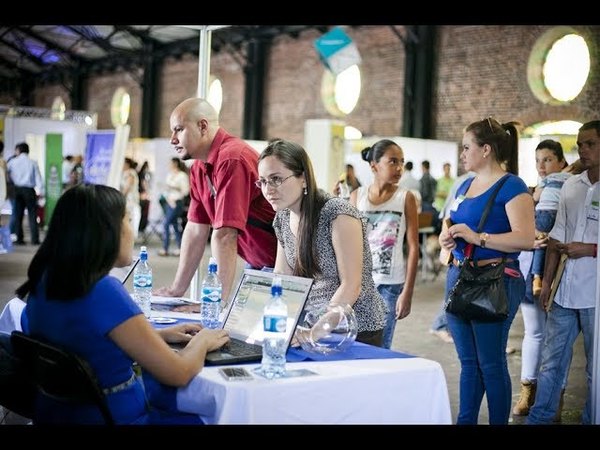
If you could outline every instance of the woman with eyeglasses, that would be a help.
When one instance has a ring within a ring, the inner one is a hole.
[[[257,185],[261,187],[264,196],[272,206],[276,213],[273,225],[278,241],[275,271],[315,279],[307,304],[307,309],[317,309],[329,306],[348,304],[354,309],[358,324],[357,341],[379,346],[383,343],[384,317],[387,309],[381,296],[376,290],[372,276],[372,259],[366,232],[367,219],[346,200],[334,197],[322,190],[318,189],[311,162],[305,150],[299,144],[279,139],[270,142],[259,158],[258,168],[259,178]]]
[[[439,237],[440,246],[453,253],[453,263],[448,268],[445,299],[458,279],[461,264],[468,244],[473,246],[472,258],[479,267],[506,261],[503,280],[508,300],[509,315],[505,320],[497,322],[482,322],[475,320],[466,320],[449,312],[445,313],[461,365],[460,379],[458,424],[476,424],[484,393],[487,399],[490,424],[507,424],[510,412],[512,391],[506,356],[506,348],[509,330],[521,300],[525,294],[525,282],[519,268],[518,258],[520,251],[532,248],[535,236],[532,198],[525,183],[517,176],[518,146],[518,131],[514,122],[501,124],[491,117],[471,124],[464,131],[462,143],[461,161],[465,170],[475,172],[475,176],[464,181],[458,189],[450,209],[451,227],[445,221]],[[477,231],[479,222],[488,201],[497,186],[503,182],[494,200],[489,214],[481,232]]]

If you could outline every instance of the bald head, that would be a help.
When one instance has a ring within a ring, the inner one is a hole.
[[[213,141],[219,129],[218,114],[207,100],[199,98],[189,98],[180,103],[173,111],[170,118],[170,127],[172,132],[171,139],[171,143],[182,160],[191,159],[206,160]]]
[[[178,113],[187,121],[195,123],[203,119],[207,121],[211,127],[217,127],[219,126],[217,113],[213,106],[206,100],[201,98],[188,98],[182,102],[175,108],[174,112]]]

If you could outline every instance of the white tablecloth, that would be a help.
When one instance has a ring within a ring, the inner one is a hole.
[[[205,422],[212,424],[451,424],[451,413],[445,375],[439,363],[421,358],[395,358],[391,359],[368,359],[322,362],[309,362],[287,363],[288,370],[306,368],[318,374],[313,376],[267,380],[255,374],[253,381],[226,381],[218,372],[218,367],[206,367],[184,388],[177,389],[177,405],[180,410],[199,414]],[[0,314],[0,330],[8,333],[20,328],[20,317],[25,303],[18,299],[12,299]],[[259,364],[243,365],[251,371]]]
[[[208,424],[451,424],[451,413],[445,376],[439,363],[421,358],[404,358],[400,359],[378,359],[325,362],[287,363],[287,369],[307,368],[319,374],[314,376],[268,380],[256,375],[253,381],[226,381],[218,372],[218,367],[206,367],[185,387],[178,390],[177,403],[180,410],[199,414]],[[251,370],[258,364],[244,366]]]

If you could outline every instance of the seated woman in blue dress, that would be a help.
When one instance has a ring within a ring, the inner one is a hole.
[[[136,376],[132,366],[134,361],[161,384],[175,387],[184,386],[202,369],[207,352],[218,348],[227,342],[228,338],[226,331],[204,329],[199,325],[186,323],[159,330],[154,329],[118,279],[108,275],[112,267],[123,267],[131,264],[134,235],[126,209],[125,197],[114,188],[100,185],[78,185],[66,191],[58,201],[50,222],[47,236],[30,263],[27,281],[16,290],[21,299],[28,298],[22,321],[23,331],[74,352],[89,362],[107,396],[107,402],[117,424],[143,424],[152,423],[150,411],[142,379]],[[60,404],[40,394],[37,399],[34,423],[103,423],[101,415],[93,406]],[[187,343],[185,348],[176,353],[166,343]]]

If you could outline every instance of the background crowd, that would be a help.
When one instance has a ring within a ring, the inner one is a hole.
[[[178,269],[172,284],[155,289],[159,295],[183,296],[209,242],[218,264],[225,302],[231,294],[238,255],[248,267],[315,278],[307,309],[347,303],[356,311],[359,341],[389,348],[397,321],[410,315],[419,255],[419,214],[429,213],[442,250],[452,251],[453,261],[447,270],[446,297],[456,281],[468,244],[474,248],[474,258],[480,266],[505,261],[504,283],[508,297],[509,314],[505,320],[489,323],[467,320],[442,310],[438,319],[447,329],[446,341],[454,343],[461,366],[458,424],[476,424],[483,397],[487,398],[490,424],[508,424],[511,407],[511,385],[506,358],[507,335],[520,304],[524,311],[526,337],[521,397],[512,413],[528,415],[528,423],[550,423],[560,417],[561,394],[565,389],[574,339],[583,332],[588,368],[588,388],[591,378],[599,199],[600,121],[589,121],[580,128],[577,140],[579,163],[568,172],[560,143],[542,141],[536,150],[536,166],[541,180],[533,193],[517,175],[519,124],[488,118],[468,124],[463,134],[460,161],[466,176],[453,180],[450,163],[444,164],[444,176],[436,181],[430,174],[430,161],[421,161],[423,177],[418,181],[411,176],[412,163],[404,160],[403,148],[385,139],[361,151],[375,178],[369,186],[362,186],[349,166],[342,182],[335,184],[333,195],[318,188],[309,156],[302,146],[284,139],[273,139],[260,155],[244,142],[220,127],[217,112],[203,99],[191,98],[178,105],[170,115],[171,143],[176,152],[160,198],[164,214],[163,247],[159,255],[179,255]],[[63,319],[77,312],[79,298],[89,305],[84,314],[98,331],[85,356],[123,365],[122,377],[105,379],[106,386],[121,385],[134,396],[144,395],[128,369],[134,359],[165,385],[182,386],[199,370],[204,353],[226,341],[227,333],[185,328],[157,334],[108,273],[111,267],[130,263],[133,241],[143,222],[144,200],[148,199],[148,167],[138,173],[136,162],[126,157],[119,190],[81,185],[82,164],[65,157],[63,180],[65,190],[18,296],[29,298],[23,327],[76,352],[80,339],[63,339],[76,334]],[[35,207],[38,196],[44,196],[37,164],[29,158],[27,144],[18,144],[18,155],[0,168],[14,185],[14,224],[17,244],[23,244],[22,211],[28,209],[33,244],[40,244]],[[90,244],[75,251],[73,239],[86,224],[73,225],[70,236],[58,224],[72,213],[95,203],[116,208],[113,217],[95,217],[96,211],[79,220],[111,223],[115,248]],[[76,287],[60,287],[65,274],[55,268],[53,258],[77,260],[69,252],[86,259],[95,251],[101,264]],[[141,335],[153,343],[153,351],[165,353],[164,340],[190,340],[180,355],[157,360],[149,355],[151,348],[136,347]],[[149,420],[145,406],[130,412],[116,397],[112,406],[122,424]],[[114,291],[111,308],[122,312],[101,322],[95,313],[106,289]],[[494,188],[501,185],[483,229],[477,229],[481,213]],[[551,288],[560,261],[564,266],[563,280],[551,299]],[[39,417],[50,420],[53,402],[45,402]],[[93,415],[69,413],[69,420],[94,421]],[[590,424],[589,397],[581,419]],[[174,230],[177,250],[170,251],[170,229]],[[528,252],[533,258],[529,268],[521,262]],[[184,376],[177,376],[174,369],[181,366]],[[189,173],[182,161],[192,160]],[[183,228],[180,218],[185,214],[188,223]]]

